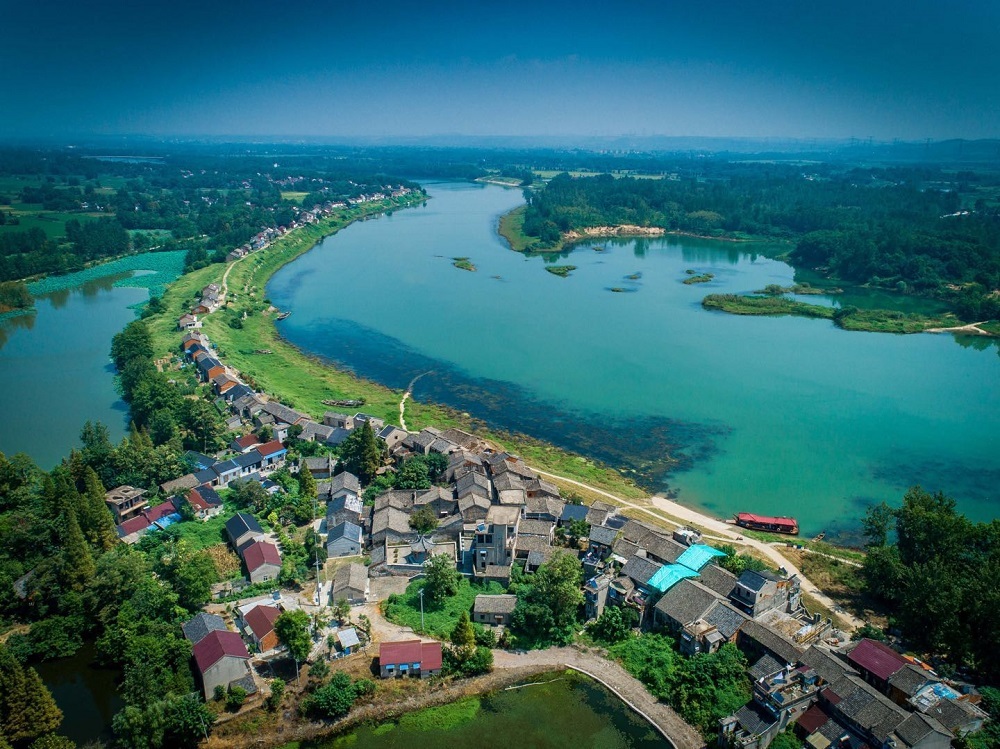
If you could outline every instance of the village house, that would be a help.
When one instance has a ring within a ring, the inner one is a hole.
[[[250,582],[255,583],[276,580],[281,569],[281,558],[278,548],[272,543],[262,540],[258,540],[244,548],[242,554],[243,559],[246,565]]]
[[[441,674],[442,656],[441,644],[437,642],[422,643],[419,639],[393,642],[385,642],[380,645],[379,664],[381,678],[393,678],[401,676],[412,676],[422,678]]]
[[[115,523],[119,525],[141,513],[147,506],[147,502],[144,498],[146,493],[144,489],[139,489],[126,485],[122,485],[105,493],[105,502],[115,518]]]
[[[255,448],[262,458],[261,470],[268,471],[276,469],[283,465],[287,454],[287,450],[281,442],[277,440],[273,440]]]
[[[267,605],[257,605],[242,616],[243,624],[243,631],[258,653],[263,653],[279,647],[278,637],[274,629],[274,623],[281,613],[280,609],[275,606]]]
[[[230,443],[230,447],[233,451],[241,453],[246,453],[254,449],[262,443],[256,434],[250,434],[237,438]]]
[[[202,322],[198,320],[197,316],[189,314],[183,314],[178,321],[178,328],[181,330],[188,330],[197,329],[202,327]]]
[[[203,694],[206,700],[211,699],[216,686],[228,687],[233,681],[243,684],[246,677],[250,675],[249,665],[250,655],[242,639],[236,632],[213,630],[193,646],[193,655],[203,689]]]
[[[333,475],[334,470],[337,464],[337,459],[329,455],[318,457],[309,457],[303,458],[300,464],[300,471],[307,470],[314,479],[330,479]]]
[[[511,616],[517,603],[517,595],[488,595],[482,594],[476,596],[473,608],[472,621],[491,626],[510,626]]]
[[[344,521],[328,530],[326,549],[329,557],[339,557],[361,555],[363,545],[362,528],[352,522]]]
[[[257,520],[251,514],[240,512],[235,515],[225,523],[225,527],[227,535],[233,548],[237,550],[247,542],[264,535],[263,530]]]
[[[740,576],[734,589],[730,595],[730,601],[738,608],[754,619],[771,610],[793,611],[799,607],[800,591],[799,579],[795,576],[782,577],[765,570],[761,571],[745,570]]]
[[[197,518],[204,521],[221,513],[223,508],[223,503],[221,498],[215,490],[210,487],[204,486],[189,490],[186,496],[186,500]]]
[[[368,590],[368,569],[365,565],[353,563],[339,567],[335,573],[331,593],[331,604],[343,599],[347,600],[351,605],[362,604],[366,601]]]

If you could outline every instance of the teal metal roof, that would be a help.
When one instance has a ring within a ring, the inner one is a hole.
[[[725,553],[705,544],[694,544],[682,553],[677,559],[677,563],[697,572],[701,570],[713,557],[725,556]]]
[[[678,564],[672,564],[670,565],[665,565],[654,574],[647,584],[661,593],[666,592],[684,578],[696,577],[697,573],[688,567]]]

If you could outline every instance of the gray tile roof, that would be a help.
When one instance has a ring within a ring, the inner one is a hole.
[[[219,616],[202,612],[183,624],[182,628],[185,638],[190,641],[193,645],[199,642],[212,631],[226,631],[227,627],[224,620]]]
[[[656,605],[654,610],[682,626],[702,618],[719,599],[717,594],[694,581],[690,579],[683,579],[665,592]]]
[[[337,539],[345,538],[360,544],[362,540],[362,530],[359,526],[345,520],[328,532],[328,543]]]
[[[509,614],[513,611],[517,603],[517,595],[486,595],[482,594],[476,596],[473,609],[474,613],[481,614]]]
[[[539,536],[547,538],[551,535],[554,526],[552,522],[544,520],[525,519],[520,521],[518,528],[519,535],[534,536]]]
[[[752,679],[757,680],[783,669],[787,665],[779,661],[769,654],[766,653],[749,668],[749,673]]]
[[[640,585],[645,586],[651,577],[660,569],[661,565],[639,556],[633,556],[626,562],[621,571],[622,574],[628,577]]]
[[[918,666],[912,664],[908,664],[889,678],[889,684],[901,691],[909,697],[914,696],[917,692],[927,681],[936,680],[932,677],[923,669]]]
[[[416,532],[410,527],[408,514],[392,507],[384,507],[386,508],[375,511],[372,518],[372,535],[391,531],[397,534],[406,536],[411,535],[416,536]]]
[[[778,658],[783,659],[790,664],[797,663],[802,651],[794,643],[766,627],[755,621],[750,620],[741,629],[741,637],[746,637],[770,652]]]
[[[357,476],[349,472],[345,471],[331,477],[330,484],[332,494],[342,490],[347,490],[356,493],[360,493],[361,489],[360,482]]]
[[[711,563],[702,568],[699,574],[699,582],[718,593],[722,596],[727,597],[735,586],[737,577],[730,572],[715,564]]]
[[[714,626],[727,640],[732,638],[737,631],[749,620],[747,616],[723,601],[718,601],[704,617],[705,621]]]
[[[800,657],[800,662],[812,668],[823,681],[829,684],[834,684],[848,674],[858,673],[845,661],[828,651],[812,645]]]
[[[867,684],[857,676],[847,676],[853,687],[836,707],[838,712],[865,731],[870,733],[877,741],[882,742],[907,718],[907,712],[890,701]]]
[[[618,534],[615,529],[602,526],[592,526],[589,540],[593,543],[600,544],[608,547],[612,546]]]
[[[339,594],[349,591],[364,592],[367,583],[368,573],[368,568],[361,564],[353,563],[339,568],[335,574],[332,589],[332,596],[333,600],[337,600]]]
[[[778,721],[754,703],[750,702],[739,709],[734,715],[739,725],[746,731],[753,736],[760,736]]]

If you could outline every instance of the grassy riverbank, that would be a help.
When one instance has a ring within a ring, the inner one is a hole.
[[[741,315],[780,316],[784,315],[828,319],[843,330],[894,333],[919,333],[932,328],[947,327],[960,324],[953,314],[931,316],[887,310],[865,310],[852,307],[839,309],[807,303],[781,296],[746,296],[731,294],[715,294],[706,296],[702,302],[703,308]]]
[[[218,348],[226,363],[240,371],[251,385],[318,419],[330,408],[321,401],[340,399],[365,399],[364,411],[396,424],[402,392],[359,377],[297,349],[280,337],[275,326],[275,312],[265,300],[265,287],[269,278],[280,268],[309,250],[324,237],[335,233],[349,223],[383,211],[424,201],[423,195],[400,200],[354,208],[295,231],[276,241],[271,247],[233,263],[227,281],[229,292],[227,307],[204,318],[204,330]],[[527,436],[491,432],[467,415],[437,404],[422,403],[411,398],[406,403],[407,426],[414,431],[430,425],[441,428],[456,427],[473,431],[503,448],[519,454],[530,464],[601,488],[627,498],[645,497],[647,493],[611,468]],[[201,288],[210,283],[221,284],[227,265],[215,264],[180,277],[163,295],[165,311],[148,319],[157,357],[176,355],[180,338],[175,321],[193,305]],[[271,354],[257,354],[257,350],[271,350]],[[230,325],[237,318],[239,327]]]

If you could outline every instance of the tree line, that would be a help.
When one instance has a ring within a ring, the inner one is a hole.
[[[528,193],[523,232],[537,240],[535,250],[556,247],[565,231],[594,226],[629,224],[718,237],[749,235],[794,241],[790,259],[795,265],[821,270],[843,280],[947,299],[965,319],[1000,318],[1000,298],[992,292],[1000,288],[1000,209],[979,198],[973,210],[963,210],[962,193],[981,185],[982,176],[970,173],[951,176],[943,172],[917,168],[867,169],[812,165],[807,175],[799,165],[731,165],[728,169],[716,163],[700,173],[687,168],[666,180],[615,178],[609,174],[592,177],[556,176],[539,192]]]

